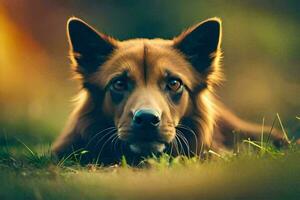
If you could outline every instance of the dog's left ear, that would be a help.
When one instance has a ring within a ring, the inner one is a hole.
[[[67,35],[69,40],[70,48],[71,58],[75,63],[75,70],[80,74],[84,76],[88,76],[97,70],[106,60],[108,56],[112,53],[116,46],[116,41],[110,37],[104,34],[97,31],[82,20],[74,17],[73,17],[68,20],[67,27]]]
[[[217,18],[212,18],[198,24],[190,28],[184,32],[174,39],[174,46],[184,54],[189,62],[197,69],[200,73],[209,71],[212,63],[216,56],[220,55],[220,51],[222,31],[221,20]]]

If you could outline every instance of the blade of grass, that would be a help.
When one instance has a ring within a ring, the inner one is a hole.
[[[278,153],[271,151],[270,150],[266,148],[261,146],[253,141],[250,141],[248,137],[248,140],[243,140],[243,143],[248,143],[249,147],[251,145],[260,149],[260,150],[264,150],[263,151],[268,153],[273,156],[275,155],[273,154],[278,154]],[[279,155],[285,155],[283,153]]]
[[[121,160],[121,165],[123,168],[127,168],[128,166],[126,158],[123,154]]]
[[[266,146],[268,146],[271,136],[272,132],[274,128],[275,123],[277,118],[275,117],[272,123],[271,129],[270,129],[266,143]]]
[[[27,145],[17,138],[14,138],[20,143],[21,143],[30,154],[32,156],[36,156],[36,153],[31,150]]]
[[[211,154],[216,156],[220,158],[224,158],[219,154],[217,153],[212,150],[209,150],[208,153],[212,153]]]
[[[279,121],[281,128],[284,134],[285,139],[288,141],[289,141],[289,139],[285,130],[283,126],[282,122],[278,113],[277,112],[277,117]]]
[[[83,150],[84,149],[79,149],[75,151],[74,151],[67,156],[68,157],[63,158],[58,162],[57,166],[61,166],[69,159],[75,154],[78,153],[78,152]]]
[[[251,148],[250,143],[251,141],[249,137],[247,140],[244,140],[248,142],[248,155],[250,155],[250,150]]]
[[[263,149],[263,147],[250,140],[249,141],[249,137],[248,140],[243,140],[244,143],[249,143],[247,144],[252,145],[260,149]]]
[[[265,146],[264,145],[263,141],[264,143],[264,130],[265,118],[263,117],[262,125],[261,136],[261,147]]]

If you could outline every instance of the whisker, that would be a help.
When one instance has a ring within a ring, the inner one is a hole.
[[[180,130],[176,129],[177,132],[176,132],[178,135],[189,148],[189,143],[187,139],[184,135]]]
[[[172,157],[173,149],[173,144],[174,146],[173,142],[173,140],[170,144],[170,153],[169,153]]]
[[[116,129],[115,130],[117,129],[114,127],[109,127],[107,128],[102,130],[94,135],[88,142],[86,146],[87,148],[93,140],[102,133],[106,131],[112,130]]]
[[[101,148],[97,156],[96,164],[98,164],[99,159],[102,152],[104,148],[110,140],[111,140],[118,135],[116,133],[115,131],[104,143],[101,147]],[[98,145],[98,141],[97,143],[96,147]]]
[[[182,144],[182,143],[179,138],[178,135],[175,135],[175,137],[177,140],[179,144],[180,148],[180,155],[182,152],[185,157],[186,155],[185,151]]]
[[[175,139],[173,143],[176,151],[178,156],[179,155],[180,155],[179,151],[178,146],[176,135],[175,134]]]
[[[197,156],[198,153],[198,144],[199,146],[198,142],[198,138],[197,135],[191,128],[181,124],[177,124],[179,125],[175,128],[181,128],[185,130],[186,130],[193,135],[195,142],[195,152]]]
[[[112,146],[111,144],[111,150],[112,152],[116,152],[115,145],[116,139],[117,141],[117,136],[115,136],[111,141]],[[116,133],[116,135],[117,135],[117,134]]]
[[[192,152],[193,153],[191,150],[190,145],[187,139],[184,135],[180,130],[177,130],[178,135],[184,143],[187,148],[188,153],[188,157],[190,157],[190,153]]]
[[[114,135],[114,132],[116,132],[116,130],[111,130],[107,133],[101,137],[97,142],[95,146],[97,147],[100,142],[107,136],[111,134]],[[113,133],[113,134],[112,133]]]
[[[180,149],[180,154],[186,155],[185,154],[185,150],[184,152],[183,146],[178,136],[178,134],[176,134],[175,137],[177,139]]]
[[[113,146],[113,148],[116,153],[120,153],[120,151],[118,149],[119,145],[121,141],[119,138],[118,134],[115,138]]]
[[[178,130],[175,132],[179,135],[178,136],[183,142],[187,148],[188,153],[188,157],[190,157],[190,152],[191,152],[189,143],[185,136],[183,134],[180,130]]]

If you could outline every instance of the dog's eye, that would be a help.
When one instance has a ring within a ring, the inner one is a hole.
[[[167,84],[167,89],[168,89],[174,92],[178,92],[182,87],[182,83],[181,80],[173,78],[174,79],[170,79]]]
[[[112,88],[117,91],[122,91],[127,90],[127,84],[126,80],[119,79],[115,80],[112,84]]]

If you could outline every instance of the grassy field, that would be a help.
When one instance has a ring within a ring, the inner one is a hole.
[[[0,199],[300,199],[300,149],[292,143],[287,149],[277,150],[271,146],[261,142],[245,141],[240,144],[240,152],[223,156],[210,151],[211,159],[205,160],[184,157],[172,158],[166,155],[159,158],[147,158],[143,167],[136,168],[128,166],[125,159],[119,165],[108,167],[102,167],[98,165],[81,166],[75,162],[68,160],[55,161],[51,156],[47,146],[30,148],[20,141],[16,141],[21,145],[8,146],[2,145],[0,153]]]

